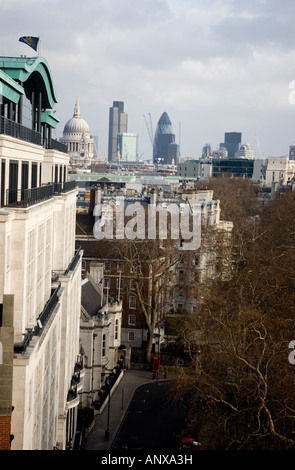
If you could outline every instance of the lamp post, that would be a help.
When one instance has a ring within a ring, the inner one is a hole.
[[[105,440],[107,441],[109,440],[110,432],[110,414],[111,396],[111,392],[110,379],[110,375],[106,378],[106,382],[108,387],[108,402],[107,419],[107,427],[105,433]]]
[[[109,441],[110,431],[109,427],[110,423],[110,409],[111,391],[110,387],[109,386],[108,400],[108,404],[107,421],[107,428],[105,432],[105,440],[108,441]]]

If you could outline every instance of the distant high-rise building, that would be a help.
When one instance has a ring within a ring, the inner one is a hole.
[[[226,132],[225,134],[225,138],[224,143],[220,143],[220,147],[224,147],[227,149],[229,158],[233,158],[236,157],[239,151],[242,139],[242,133],[238,132]]]
[[[114,101],[113,106],[109,110],[109,133],[108,156],[108,162],[118,162],[118,152],[117,135],[120,133],[127,133],[127,125],[128,117],[126,113],[124,113],[124,102]]]
[[[97,158],[98,156],[98,137],[97,135],[94,135],[92,136],[93,140],[93,154],[94,158]]]
[[[177,164],[179,161],[179,145],[174,142],[173,142],[168,145],[168,146],[167,164],[177,165]]]
[[[118,133],[117,136],[117,144],[119,156],[120,161],[133,161],[133,162],[137,160],[138,150],[138,135],[134,133]]]
[[[211,144],[205,144],[205,146],[203,146],[202,153],[202,158],[207,158],[211,156],[212,156],[213,150]]]
[[[291,145],[289,148],[289,160],[295,160],[295,145]]]
[[[173,134],[172,125],[168,115],[165,111],[161,116],[158,122],[154,138],[153,153],[153,157],[154,163],[168,164],[172,163],[171,155],[178,157],[175,155],[175,146],[169,151],[169,145],[175,143],[175,134]],[[178,155],[178,150],[176,152]]]

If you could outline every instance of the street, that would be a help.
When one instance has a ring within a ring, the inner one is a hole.
[[[168,395],[169,389],[169,381],[156,381],[144,385],[138,388],[135,392],[122,424],[113,443],[112,449],[118,449],[141,450],[155,452],[162,451],[175,452],[179,450],[179,436],[186,417],[187,411],[182,404],[172,405]]]

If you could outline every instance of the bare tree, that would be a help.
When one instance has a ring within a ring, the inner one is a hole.
[[[139,305],[139,312],[143,314],[147,331],[147,342],[145,354],[146,363],[151,361],[152,348],[154,336],[157,327],[164,326],[164,320],[167,309],[167,297],[173,295],[173,290],[175,286],[175,268],[177,264],[186,254],[178,249],[174,242],[167,240],[161,242],[158,240],[124,240],[117,246],[118,252],[118,256],[129,266],[130,278],[132,279]]]
[[[184,391],[191,392],[189,429],[200,433],[199,439],[209,439],[211,449],[294,449],[295,400],[293,390],[295,368],[288,360],[288,344],[295,336],[295,246],[294,242],[295,226],[295,193],[290,193],[271,203],[264,210],[259,209],[256,214],[245,206],[240,226],[235,228],[237,248],[230,280],[218,278],[206,288],[202,287],[202,300],[197,313],[190,321],[190,330],[202,332],[201,342],[192,357],[197,372],[193,374],[182,373],[174,387],[175,395],[183,395]],[[236,217],[236,226],[240,221]]]

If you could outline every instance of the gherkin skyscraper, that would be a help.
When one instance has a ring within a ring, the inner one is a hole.
[[[173,134],[172,125],[169,117],[167,113],[163,112],[158,122],[155,133],[153,147],[153,159],[154,163],[165,164],[170,164],[177,162],[178,150],[178,146],[175,142],[175,134]]]

